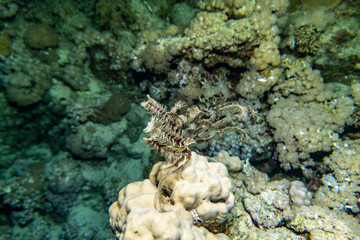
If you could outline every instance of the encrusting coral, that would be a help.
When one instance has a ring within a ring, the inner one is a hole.
[[[230,210],[234,205],[231,182],[225,165],[219,162],[209,163],[206,158],[191,151],[188,145],[212,139],[216,134],[229,130],[237,131],[244,135],[243,141],[248,137],[242,129],[235,126],[229,126],[230,122],[236,119],[241,120],[247,109],[237,104],[229,104],[215,111],[200,109],[195,106],[189,107],[184,114],[177,115],[178,111],[186,105],[181,101],[177,102],[169,111],[149,96],[147,101],[140,104],[151,113],[152,117],[144,131],[150,132],[151,136],[143,139],[148,145],[167,157],[166,161],[156,163],[150,174],[150,180],[145,180],[141,182],[131,183],[120,191],[118,201],[113,203],[109,210],[111,227],[119,239],[131,239],[149,237],[146,239],[178,239],[182,236],[192,236],[196,239],[228,239],[224,234],[212,234],[206,228],[215,232],[216,225],[225,221]],[[140,211],[144,213],[140,217]],[[142,224],[138,224],[140,220]]]
[[[170,37],[160,36],[155,40],[149,41],[141,41],[145,44],[139,44],[133,52],[132,67],[137,72],[148,70],[158,73],[163,73],[169,71],[170,63],[177,64],[180,56],[191,61],[202,62],[205,66],[212,67],[223,64],[234,68],[247,68],[249,59],[252,66],[258,70],[262,71],[268,68],[277,67],[280,62],[280,51],[277,49],[280,42],[280,28],[277,26],[280,22],[287,5],[287,1],[261,1],[262,7],[255,7],[255,1],[227,1],[227,6],[221,1],[199,1],[199,7],[203,9],[210,9],[210,12],[203,11],[198,13],[185,30],[183,36]],[[215,9],[222,9],[225,11],[215,11]],[[155,49],[156,56],[152,54]],[[213,2],[216,2],[214,7]]]

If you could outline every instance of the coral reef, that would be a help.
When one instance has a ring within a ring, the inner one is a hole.
[[[157,59],[166,59],[168,63],[179,56],[183,56],[193,61],[201,61],[207,66],[214,66],[218,64],[226,64],[231,67],[246,67],[248,59],[252,65],[259,70],[263,70],[269,66],[277,66],[280,61],[278,47],[280,39],[278,35],[280,31],[276,25],[278,18],[284,14],[278,9],[287,7],[287,1],[281,1],[268,5],[265,1],[263,8],[254,8],[253,1],[247,1],[251,6],[246,16],[238,19],[229,18],[226,12],[201,12],[192,20],[183,37],[171,38],[167,37],[159,38],[154,42],[138,46],[134,54],[133,68],[137,71],[141,71],[144,67],[148,69],[154,69],[158,72],[165,72],[169,66],[158,64]],[[156,49],[157,54],[154,59],[146,54],[146,50],[150,46]],[[247,4],[243,8],[248,8]],[[271,13],[272,10],[277,13]]]
[[[355,84],[351,85],[351,94],[354,100],[355,104],[359,106],[360,104],[360,83],[353,83]]]
[[[332,154],[324,159],[326,166],[328,166],[331,172],[323,176],[322,181],[323,184],[316,193],[314,201],[319,204],[327,206],[329,209],[333,209],[353,212],[354,213],[360,213],[359,202],[359,193],[360,187],[355,183],[359,181],[359,158],[358,154],[359,148],[359,140],[356,141],[347,141],[336,144],[336,146]]]
[[[112,227],[119,239],[146,238],[178,238],[187,234],[196,239],[359,239],[359,201],[360,101],[360,46],[359,3],[353,0],[271,0],[184,0],[150,0],[22,1],[0,0],[0,158],[0,239],[110,239],[114,237],[108,225],[108,207],[114,202],[111,213]],[[152,96],[148,101],[139,106],[146,95]]]
[[[82,77],[84,75],[83,70],[79,67],[75,65],[69,64],[67,64],[64,68],[64,74],[62,77],[63,81],[74,89],[77,90],[81,91],[85,91],[89,90],[88,84],[89,82],[89,80]]]
[[[151,171],[149,179],[142,182],[131,183],[120,191],[118,201],[113,203],[109,209],[110,217],[110,225],[118,238],[142,238],[146,236],[152,239],[159,238],[177,238],[188,235],[200,239],[219,239],[207,231],[204,227],[224,222],[230,210],[234,205],[234,197],[231,191],[231,184],[226,167],[221,163],[208,163],[206,158],[190,151],[188,146],[193,143],[210,139],[216,134],[229,129],[242,130],[235,127],[226,126],[232,117],[241,118],[245,110],[239,105],[228,105],[214,113],[193,106],[187,109],[187,114],[178,116],[177,112],[184,106],[184,102],[178,102],[168,111],[148,95],[148,101],[142,103],[143,107],[151,113],[152,117],[144,131],[152,133],[150,137],[144,139],[148,145],[167,157],[166,161],[156,163]],[[159,219],[156,225],[153,224],[155,219]],[[221,118],[225,111],[228,114]],[[136,214],[141,211],[141,217]],[[139,219],[143,224],[138,224]],[[165,221],[168,224],[160,224]],[[220,234],[220,238],[226,237]],[[214,128],[213,132],[207,133]],[[217,121],[212,120],[217,117]],[[207,113],[211,115],[206,117]],[[178,226],[182,226],[179,230]]]
[[[336,7],[339,3],[341,1],[337,0],[320,0],[315,3],[309,0],[295,0],[291,1],[291,2],[294,8],[296,6],[308,10],[314,9],[320,6],[327,6],[331,8],[332,8]]]
[[[312,3],[305,8],[309,10],[298,10],[290,13],[289,20],[289,24],[285,32],[285,40],[282,47],[288,47],[291,49],[295,49],[303,54],[311,56],[311,61],[315,63],[319,69],[322,69],[322,74],[327,83],[335,81],[350,84],[359,77],[356,69],[359,53],[356,47],[359,43],[359,33],[355,18],[352,17],[354,8],[348,7],[346,2],[339,4],[339,8],[332,9],[332,7],[338,5],[339,1],[324,1],[329,3],[333,2],[335,5],[323,3],[322,7]]]
[[[296,232],[309,232],[309,239],[315,239],[313,240],[322,239],[356,239],[357,237],[345,224],[338,219],[328,210],[322,208],[318,206],[308,206],[310,207],[303,206],[298,210],[295,219],[288,226]]]
[[[240,173],[232,176],[232,181],[235,187],[234,195],[236,199],[234,209],[229,213],[230,225],[230,236],[232,239],[243,238],[249,238],[270,239],[274,238],[295,239],[323,239],[327,238],[338,239],[357,239],[358,233],[355,219],[351,216],[347,215],[343,212],[336,211],[332,211],[327,208],[322,207],[323,203],[315,205],[310,205],[309,196],[311,195],[302,182],[298,181],[278,180],[269,181],[266,174],[260,172],[247,162]],[[317,201],[313,199],[312,204]]]
[[[338,133],[344,131],[342,127],[353,111],[353,101],[349,98],[336,98],[330,102],[320,103],[313,102],[307,103],[300,101],[294,95],[286,99],[280,98],[272,108],[267,118],[270,125],[276,129],[274,137],[276,142],[278,142],[277,149],[279,153],[279,159],[283,168],[287,170],[294,169],[304,166],[310,166],[314,164],[309,154],[318,151],[330,151],[332,147],[339,139]],[[333,119],[325,124],[322,119]],[[334,114],[336,118],[330,117],[329,114]],[[278,115],[280,107],[282,113]],[[284,108],[288,111],[283,112]]]
[[[282,167],[287,170],[304,166],[310,166],[314,164],[309,157],[309,153],[320,151],[330,151],[333,144],[338,141],[338,133],[341,133],[345,124],[349,119],[354,110],[353,101],[350,97],[344,97],[349,94],[349,89],[345,87],[343,88],[335,84],[323,84],[319,71],[311,69],[308,63],[297,60],[294,62],[285,56],[284,63],[286,67],[285,74],[287,79],[280,82],[276,87],[281,91],[285,98],[276,93],[268,99],[273,105],[266,119],[272,127],[281,131],[275,131],[274,140],[278,142],[277,149]],[[294,118],[291,120],[280,120],[283,118]],[[338,88],[338,92],[332,90]]]

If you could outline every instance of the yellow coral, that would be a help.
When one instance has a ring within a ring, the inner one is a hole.
[[[298,52],[308,54],[313,54],[313,55],[317,54],[319,50],[319,46],[318,41],[320,33],[315,26],[311,25],[304,25],[297,29],[296,28],[295,34],[296,48]]]

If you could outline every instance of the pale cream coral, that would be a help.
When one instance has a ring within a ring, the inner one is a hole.
[[[220,163],[208,163],[205,157],[192,153],[191,164],[180,173],[181,177],[177,178],[176,182],[172,183],[173,187],[171,194],[171,203],[164,206],[165,211],[160,211],[155,208],[158,197],[158,190],[154,182],[158,182],[157,177],[163,178],[167,173],[168,168],[162,168],[162,162],[155,165],[149,179],[139,182],[131,183],[121,190],[117,201],[113,203],[109,209],[110,219],[110,224],[118,239],[209,239],[213,240],[228,239],[225,234],[212,234],[202,226],[194,225],[192,221],[216,221],[219,223],[225,220],[229,211],[234,206],[234,197],[231,192],[231,186],[226,167]]]
[[[209,163],[205,157],[192,152],[191,161],[189,165],[177,176],[175,178],[171,178],[172,181],[165,185],[166,188],[171,191],[170,198],[170,202],[180,203],[188,210],[194,209],[202,220],[206,221],[211,220],[215,220],[220,223],[226,220],[227,215],[234,204],[234,197],[231,191],[231,181],[228,175],[227,169],[223,163]],[[167,163],[158,162],[154,167],[150,175],[150,180],[155,183],[162,181],[166,181],[169,169]]]
[[[289,194],[294,205],[298,207],[303,206],[307,206],[311,204],[312,195],[305,186],[305,185],[303,182],[299,181],[295,180],[297,181],[292,181],[290,184]]]
[[[264,70],[269,66],[277,67],[280,63],[280,53],[277,47],[278,42],[279,41],[275,39],[274,41],[261,41],[259,47],[255,49],[254,54],[254,55],[250,60],[250,64],[254,66],[257,70]]]
[[[266,92],[272,87],[281,79],[282,75],[282,70],[279,68],[269,68],[264,71],[260,72],[253,70],[248,71],[243,74],[242,77],[236,87],[236,91],[243,97],[249,99],[257,99],[263,97]]]
[[[257,31],[259,35],[261,35],[265,36],[269,39],[273,37],[278,34],[279,30],[276,26],[277,19],[278,19],[276,15],[272,13],[270,9],[264,8],[262,8],[251,15],[250,19],[253,29]]]
[[[235,156],[230,156],[228,152],[223,150],[220,150],[216,156],[217,160],[222,163],[227,167],[230,172],[238,172],[242,170],[244,165],[243,161],[241,161],[239,157]]]

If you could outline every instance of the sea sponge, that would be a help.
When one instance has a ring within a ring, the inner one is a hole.
[[[28,27],[25,32],[23,36],[23,40],[26,45],[31,48],[36,49],[44,49],[50,47],[56,47],[58,44],[58,36],[55,30],[49,26],[45,24],[33,24]]]
[[[6,96],[8,100],[15,103],[20,106],[28,106],[39,102],[50,86],[51,88],[51,82],[48,80],[50,79],[42,78],[41,74],[40,76],[31,75],[20,72],[16,72],[4,76],[3,85],[5,89]]]
[[[103,106],[100,114],[98,114],[98,118],[103,124],[107,125],[114,122],[120,121],[124,115],[125,114],[130,110],[130,101],[124,93],[115,93],[105,102]]]
[[[0,55],[4,56],[6,57],[10,55],[11,51],[11,41],[10,37],[6,34],[1,33],[0,36]]]

